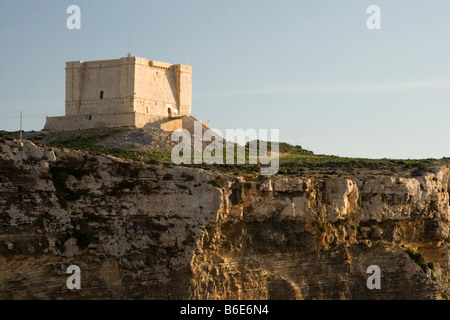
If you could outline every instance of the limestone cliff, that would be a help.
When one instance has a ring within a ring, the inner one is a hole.
[[[450,166],[436,165],[430,171],[417,176],[403,175],[389,176],[370,174],[347,176],[277,176],[257,178],[223,174],[194,168],[160,166],[128,161],[112,157],[38,146],[28,141],[5,141],[0,143],[0,299],[268,299],[440,299],[449,297],[449,187]],[[70,290],[66,288],[67,268],[71,263],[81,267],[81,290]],[[381,289],[368,290],[366,269],[372,265],[380,266],[381,273]]]

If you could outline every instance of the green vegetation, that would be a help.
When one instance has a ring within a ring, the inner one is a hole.
[[[448,162],[447,158],[437,160],[433,159],[419,160],[403,160],[352,158],[332,156],[322,155],[294,155],[290,154],[285,156],[281,155],[280,160],[280,168],[279,173],[286,174],[294,174],[310,172],[319,172],[328,174],[347,173],[353,173],[359,170],[369,170],[384,171],[391,174],[401,171],[405,171],[412,170],[410,175],[417,176],[427,172],[429,167],[433,164],[441,162]]]
[[[281,142],[279,144],[279,152],[282,153],[286,153],[298,155],[313,155],[315,154],[311,151],[303,149],[301,146],[297,145],[294,146],[287,143]],[[268,148],[271,148],[271,143],[269,141],[268,145]]]
[[[433,272],[437,272],[435,266],[433,262],[426,262],[424,256],[418,252],[409,248],[405,250],[405,251],[414,262],[426,273],[430,270]]]
[[[328,228],[324,222],[319,219],[318,219],[314,221],[313,224],[314,225],[322,232],[320,233],[326,233],[328,230]]]
[[[87,138],[89,139],[75,140],[60,143],[60,145],[66,148],[71,149],[81,150],[88,151],[94,154],[102,154],[111,155],[119,158],[128,159],[136,161],[141,161],[148,164],[171,163],[171,156],[170,152],[155,151],[149,152],[142,151],[129,149],[112,149],[107,147],[94,145],[98,142],[96,138]]]
[[[295,155],[314,155],[314,153],[313,152],[302,148],[301,146],[297,145],[294,146],[284,142],[279,142],[278,147],[278,151],[279,153]],[[272,147],[272,143],[269,141],[267,141],[267,151],[271,151]],[[247,142],[245,146],[245,149],[248,154],[249,146],[249,142]],[[257,149],[259,152],[259,139],[255,141],[258,142]]]
[[[434,272],[436,272],[436,270],[435,266],[433,262],[428,262],[427,264],[428,268]]]
[[[79,138],[68,140],[60,140],[53,143],[52,145],[56,147],[63,147],[69,149],[88,151],[94,154],[104,154],[126,159],[137,161],[141,161],[148,164],[167,163],[171,163],[171,156],[170,152],[155,151],[151,152],[146,152],[137,150],[127,149],[110,148],[97,145],[100,142],[118,133],[123,132],[127,128],[116,128],[110,132],[111,133],[85,138]],[[131,172],[131,175],[137,175],[139,171]]]
[[[149,194],[153,193],[153,187],[151,183],[149,182],[145,183],[144,183],[139,186],[140,191],[147,195],[151,195]]]
[[[412,177],[421,176],[427,172],[427,168],[425,164],[423,163],[417,163],[414,169],[411,173]]]
[[[297,145],[295,146],[281,142],[279,146],[280,157],[279,174],[296,175],[326,174],[330,175],[351,174],[366,170],[373,170],[385,174],[392,174],[407,170],[411,176],[419,176],[428,172],[433,164],[443,162],[450,162],[450,158],[434,159],[412,160],[373,159],[341,157],[330,155],[318,155]],[[131,149],[114,149],[97,145],[100,142],[115,134],[130,129],[124,128],[117,128],[108,133],[92,137],[67,140],[58,140],[52,145],[67,148],[88,151],[94,154],[103,154],[136,161],[141,161],[148,164],[163,164],[172,165],[171,153],[163,151],[142,151]],[[249,164],[249,146],[247,142],[246,148],[235,146],[233,156],[234,164],[226,164],[225,154],[223,164],[187,164],[182,166],[197,168],[231,174],[260,174],[261,164]],[[238,147],[246,151],[245,164],[237,164],[237,153]],[[137,179],[139,173],[137,169],[130,174]],[[267,142],[267,148],[271,151],[271,143]],[[184,180],[194,179],[186,176]],[[194,158],[194,152],[190,156]]]

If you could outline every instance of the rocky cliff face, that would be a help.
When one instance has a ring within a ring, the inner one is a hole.
[[[191,168],[159,166],[127,161],[111,157],[37,146],[28,141],[3,141],[0,145],[0,299],[115,299],[440,299],[449,297],[449,181],[450,167],[436,165],[430,172],[414,177],[407,175],[385,176],[372,173],[350,176],[320,176],[310,177],[278,176],[258,178],[228,175]],[[66,285],[68,265],[78,265],[81,270],[81,290],[69,290]],[[366,283],[368,276],[367,267],[377,265],[381,272],[381,289],[368,289]]]

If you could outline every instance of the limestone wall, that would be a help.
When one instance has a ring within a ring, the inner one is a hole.
[[[172,109],[172,114],[176,114],[178,97],[177,96],[175,73],[169,64],[155,64],[151,61],[141,58],[136,58],[137,59],[135,66],[135,93],[134,110],[139,113],[149,114],[163,116],[168,116],[168,109]]]
[[[81,91],[81,69],[82,63],[79,61],[66,62],[66,71],[65,92],[66,96],[65,112],[67,116],[79,114],[81,99],[80,95]]]
[[[102,114],[84,115],[80,115],[56,117],[47,117],[46,126],[45,124],[44,130],[64,131],[68,130],[89,129],[89,128],[104,127],[136,126],[136,117],[134,113],[122,113],[120,114]]]
[[[177,84],[177,92],[179,99],[179,115],[191,115],[192,86],[192,67],[185,65],[176,65],[175,68]]]
[[[160,127],[162,130],[169,131],[173,131],[178,130],[183,128],[182,123],[183,125],[183,122],[181,118],[177,118],[161,124]]]
[[[123,59],[83,62],[66,62],[66,115],[83,115],[113,113],[125,113],[133,111],[134,63],[134,57],[121,58]]]
[[[140,128],[155,118],[167,117],[191,114],[192,67],[183,65],[175,65],[137,57],[126,57],[119,59],[83,62],[83,61],[66,62],[66,116],[69,118],[59,117],[48,118],[44,129],[53,130],[69,130],[69,128],[91,128],[97,126],[110,127],[120,125],[132,125]],[[129,118],[131,113],[135,113],[133,122]]]

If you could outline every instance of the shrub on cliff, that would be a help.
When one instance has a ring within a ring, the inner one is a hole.
[[[405,250],[405,251],[414,262],[415,262],[426,274],[428,270],[432,270],[430,271],[434,272],[436,271],[435,266],[433,262],[426,263],[426,261],[423,255],[418,252],[409,248]]]
[[[326,233],[328,230],[328,228],[324,222],[323,222],[319,219],[318,219],[313,222],[313,223],[322,233]]]

